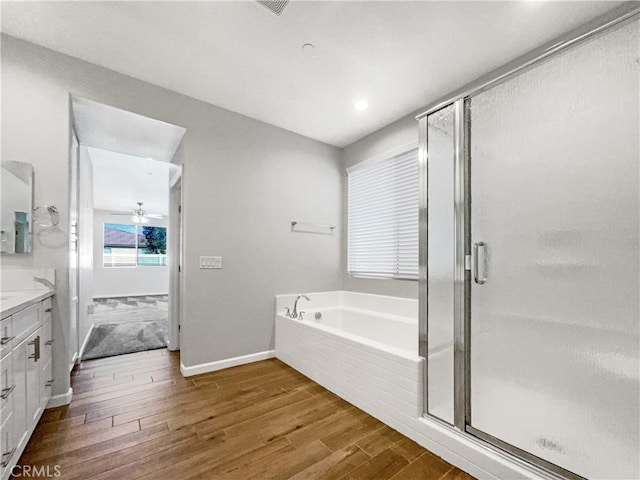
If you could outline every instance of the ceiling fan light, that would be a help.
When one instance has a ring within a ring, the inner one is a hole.
[[[146,216],[143,216],[139,217],[140,224],[141,223],[147,223],[149,221],[147,217]]]
[[[136,215],[135,215],[132,217],[132,221],[137,224],[140,223],[141,223],[141,217],[140,217]]]

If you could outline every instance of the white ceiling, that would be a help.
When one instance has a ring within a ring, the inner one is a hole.
[[[171,162],[177,148],[181,141],[186,129],[157,120],[74,96],[72,100],[72,106],[74,118],[74,127],[79,141],[82,145],[94,147],[115,152],[120,152],[139,157],[146,157],[165,162]]]
[[[621,2],[537,1],[501,2],[328,2],[291,1],[280,18],[253,1],[209,2],[55,2],[1,2],[3,32],[278,126],[338,146],[344,146],[433,101],[439,97],[535,47],[617,6]],[[353,103],[358,99],[367,99],[370,109],[356,113]],[[301,45],[310,41],[317,47],[312,57],[302,53]]]
[[[94,148],[87,148],[93,165],[94,195],[94,208],[114,212],[131,212],[137,207],[136,202],[144,202],[143,208],[149,213],[168,215],[169,209],[169,180],[178,167],[169,163]]]

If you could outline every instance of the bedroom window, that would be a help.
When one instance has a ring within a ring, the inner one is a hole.
[[[161,266],[166,266],[166,228],[154,226],[104,223],[103,238],[103,267],[110,267]]]

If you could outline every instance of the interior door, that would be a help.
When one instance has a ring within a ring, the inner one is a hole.
[[[639,461],[639,241],[639,110],[638,25],[636,21],[573,49],[470,99],[471,238],[473,244],[470,323],[470,432],[517,453],[535,455],[544,466],[558,466],[577,475],[592,478],[640,478]]]

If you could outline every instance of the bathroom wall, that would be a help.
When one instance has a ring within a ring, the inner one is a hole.
[[[273,294],[329,290],[341,288],[341,228],[333,236],[290,233],[291,220],[339,224],[342,216],[340,150],[276,127],[5,35],[2,36],[2,157],[33,163],[36,177],[35,204],[54,203],[62,209],[63,219],[58,230],[37,232],[33,256],[2,259],[3,264],[56,267],[59,285],[57,300],[59,318],[55,319],[56,355],[66,355],[68,336],[68,298],[68,263],[67,244],[69,192],[69,93],[188,128],[183,143],[184,294],[181,360],[186,367],[274,349]],[[199,270],[199,255],[222,255],[222,270]],[[56,395],[67,390],[70,382],[60,362],[56,363]]]
[[[404,146],[418,142],[418,125],[413,113],[379,130],[344,148],[342,155],[342,166],[343,172],[351,166],[366,160]],[[347,221],[346,217],[347,207],[347,175],[343,173],[342,197],[343,203],[342,207],[345,214],[342,220],[343,239],[342,246],[343,268],[342,272],[343,290],[414,298],[418,298],[418,282],[409,280],[377,279],[370,279],[353,277],[348,274],[346,269],[347,261]]]
[[[94,214],[93,253],[93,297],[164,294],[169,292],[169,268],[165,266],[144,266],[117,268],[103,266],[103,229],[104,223],[116,223],[131,224],[131,217],[116,216],[107,211],[95,209]],[[168,227],[168,219],[150,219],[146,225],[153,226]]]

